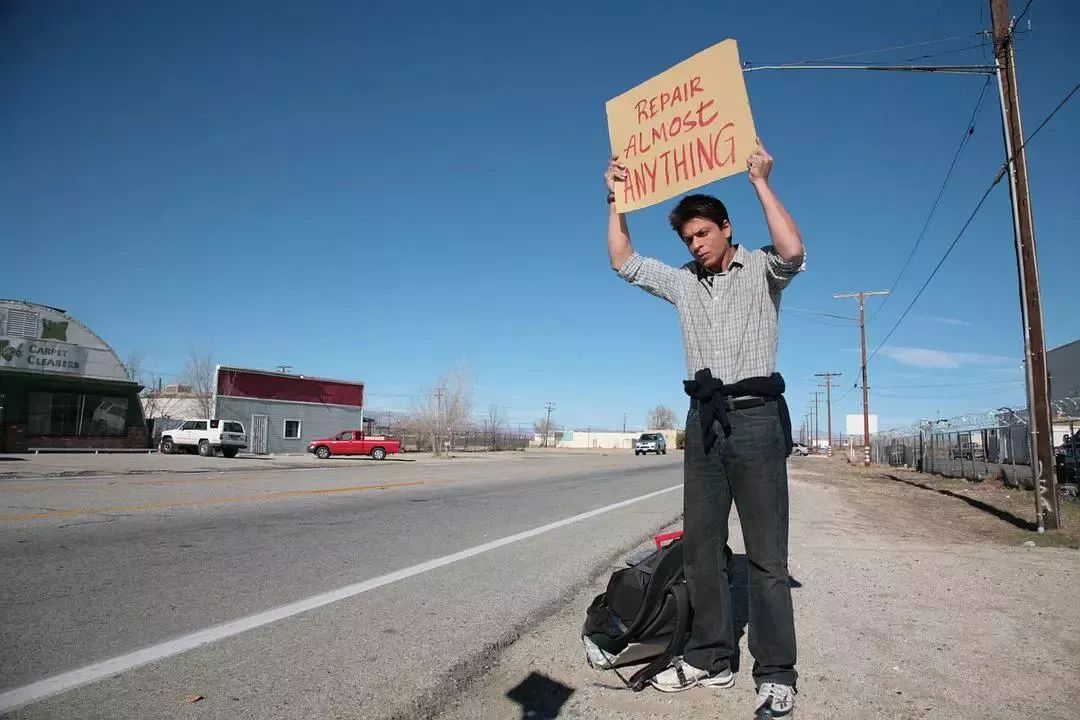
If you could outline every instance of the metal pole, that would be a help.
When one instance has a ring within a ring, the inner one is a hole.
[[[747,73],[765,70],[831,70],[848,71],[852,70],[871,71],[955,74],[965,74],[988,75],[993,74],[994,70],[993,66],[979,65],[835,65],[807,63],[752,66],[745,62],[742,72]]]

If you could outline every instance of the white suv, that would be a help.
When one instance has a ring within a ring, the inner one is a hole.
[[[646,433],[641,435],[634,445],[635,455],[641,455],[653,452],[659,455],[666,454],[666,439],[661,433]]]
[[[219,449],[226,458],[234,458],[239,451],[247,446],[246,433],[243,424],[237,421],[212,419],[185,420],[180,427],[163,433],[160,448],[162,453],[171,454],[179,449],[196,449],[200,456],[211,457]]]

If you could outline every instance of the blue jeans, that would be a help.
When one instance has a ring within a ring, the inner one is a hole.
[[[753,673],[757,686],[766,681],[795,686],[796,641],[787,554],[789,507],[785,440],[775,400],[761,406],[728,412],[732,432],[727,438],[718,427],[719,438],[708,455],[703,452],[701,423],[694,402],[687,417],[684,458],[684,565],[693,612],[691,635],[683,657],[692,666],[715,673],[737,665],[738,648],[729,580],[730,566],[725,550],[728,542],[728,520],[733,500],[739,513],[749,569],[749,650],[755,660]]]

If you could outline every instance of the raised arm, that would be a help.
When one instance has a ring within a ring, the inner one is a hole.
[[[773,158],[759,141],[758,146],[750,156],[747,163],[750,181],[754,187],[765,214],[772,244],[778,256],[787,263],[801,259],[805,252],[801,235],[793,219],[781,202],[769,183],[769,177],[773,164]]]
[[[634,254],[634,249],[631,242],[625,215],[617,212],[614,200],[617,185],[626,180],[627,172],[625,167],[617,163],[617,157],[613,157],[610,161],[604,176],[608,191],[609,216],[607,236],[608,251],[612,268],[617,271],[621,269],[624,262]]]
[[[626,169],[617,163],[617,158],[612,158],[605,174],[605,181],[608,188],[609,218],[607,238],[610,262],[613,269],[626,281],[656,296],[675,304],[679,291],[679,284],[676,270],[657,259],[643,257],[637,254],[631,243],[625,216],[616,211],[614,201],[615,187],[626,179]]]

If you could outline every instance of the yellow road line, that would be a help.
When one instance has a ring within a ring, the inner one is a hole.
[[[422,485],[423,481],[398,483],[288,491],[282,491],[257,495],[228,497],[186,502],[168,502],[97,508],[77,508],[0,516],[0,522],[11,522],[50,518],[60,518],[88,514],[120,513],[147,510],[187,508],[262,501],[309,496],[358,492],[370,490],[383,490]]]

